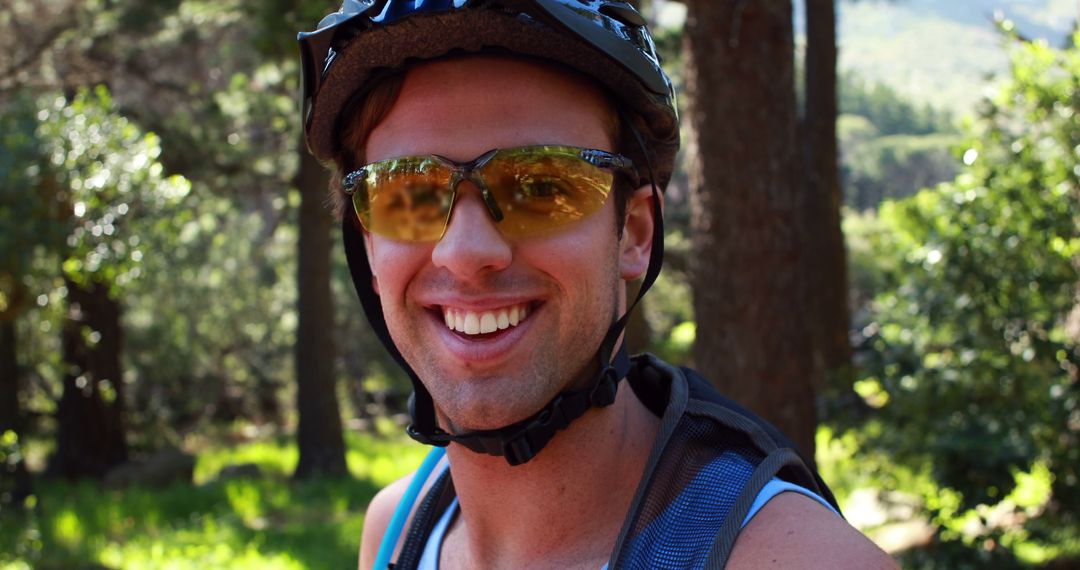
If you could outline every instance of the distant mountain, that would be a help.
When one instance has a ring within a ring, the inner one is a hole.
[[[1051,45],[1063,45],[1070,34],[1080,6],[1077,0],[839,0],[840,70],[850,70],[872,82],[883,82],[916,101],[930,103],[936,107],[949,109],[959,115],[970,113],[989,87],[988,76],[1007,72],[1008,62],[1000,36],[993,23],[994,14],[999,11],[1015,24],[1017,30],[1025,37],[1046,39]],[[803,29],[802,0],[797,0],[797,29]]]

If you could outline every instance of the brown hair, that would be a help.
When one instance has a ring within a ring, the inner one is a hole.
[[[337,143],[333,158],[336,169],[331,179],[329,201],[334,215],[340,218],[351,211],[350,200],[341,187],[341,182],[345,175],[366,163],[366,142],[371,132],[386,116],[399,96],[405,76],[404,71],[399,71],[379,79],[371,90],[355,92],[342,109],[340,117],[344,119],[335,138]],[[626,146],[635,144],[625,121],[625,114],[617,112],[614,98],[606,89],[600,88],[609,102],[609,111],[603,122],[615,152],[631,156],[636,155]],[[617,234],[621,236],[625,224],[626,206],[630,195],[635,189],[631,183],[622,177],[616,177],[612,190],[615,194],[616,220]],[[562,70],[587,79],[595,85],[600,86],[580,73],[557,66]],[[639,170],[644,168],[644,164],[635,164]],[[554,65],[547,62],[541,62],[546,65]]]
[[[338,142],[333,158],[336,169],[331,179],[329,200],[335,216],[341,217],[352,208],[348,197],[340,186],[344,176],[367,162],[365,158],[367,137],[389,112],[399,95],[404,77],[403,73],[396,73],[382,79],[369,91],[355,93],[342,109],[341,117],[345,119],[336,138]]]

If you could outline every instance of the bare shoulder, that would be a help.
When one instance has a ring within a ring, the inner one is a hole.
[[[370,570],[374,563],[384,534],[396,509],[414,476],[415,472],[392,483],[377,493],[369,505],[365,515],[359,554],[359,570]]]
[[[778,495],[764,506],[742,531],[736,541],[727,566],[733,569],[756,568],[896,569],[898,565],[883,551],[856,529],[814,500],[799,493],[787,492]]]

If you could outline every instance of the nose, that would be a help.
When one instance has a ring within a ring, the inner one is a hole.
[[[464,281],[480,276],[487,272],[500,270],[509,266],[512,259],[512,245],[499,231],[477,188],[469,182],[463,182],[458,189],[458,195],[446,230],[442,238],[435,246],[432,252],[432,261],[435,266],[445,268]]]

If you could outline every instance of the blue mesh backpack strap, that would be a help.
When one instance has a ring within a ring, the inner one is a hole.
[[[723,568],[755,497],[775,475],[814,491],[827,490],[782,434],[755,416],[719,395],[699,374],[674,367],[649,355],[636,358],[630,381],[637,395],[653,410],[662,414],[661,427],[643,477],[608,567],[636,569],[667,568]]]
[[[456,494],[454,488],[449,469],[445,469],[431,487],[418,508],[413,519],[400,554],[396,562],[390,566],[394,570],[415,570],[421,558],[426,544],[438,520],[451,504]]]
[[[824,498],[840,513],[840,508],[831,490],[816,471],[808,466],[813,465],[791,440],[774,426],[740,405],[720,394],[713,385],[695,371],[685,367],[680,367],[689,385],[689,399],[715,404],[726,411],[725,415],[737,415],[753,423],[757,427],[751,431],[760,431],[773,443],[767,451],[786,448],[793,451],[800,459],[799,465],[783,465],[778,475],[783,479],[811,490]],[[760,442],[763,438],[758,434],[756,440]]]

